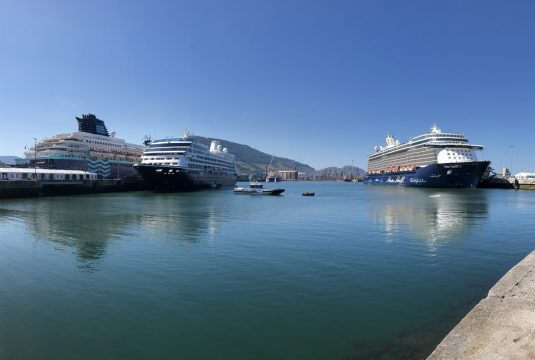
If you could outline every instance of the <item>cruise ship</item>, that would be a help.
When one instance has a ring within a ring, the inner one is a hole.
[[[116,138],[114,132],[109,133],[103,120],[99,119],[94,114],[88,114],[76,118],[78,122],[78,132],[60,134],[44,139],[25,152],[26,162],[33,166],[46,169],[81,170],[96,173],[99,178],[110,178],[121,179],[138,176],[132,165],[139,162],[145,148],[143,145],[131,144],[122,139]]]
[[[207,188],[218,188],[234,186],[237,179],[237,174],[234,155],[230,154],[227,148],[222,148],[218,140],[212,140],[210,147],[199,142],[195,136],[185,133],[183,137],[157,140],[146,140],[147,145],[140,163],[134,166],[146,183],[156,190],[171,191],[189,191]]]
[[[433,126],[429,132],[424,134],[413,137],[406,143],[401,143],[391,135],[387,136],[385,146],[375,147],[375,152],[368,157],[368,172],[363,181],[369,184],[396,185],[418,187],[475,188],[478,184],[483,174],[489,165],[490,161],[478,161],[477,152],[483,150],[483,146],[470,144],[464,135],[459,133],[442,132],[437,126]]]

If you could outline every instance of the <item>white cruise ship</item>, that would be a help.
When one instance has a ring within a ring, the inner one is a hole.
[[[476,188],[483,174],[489,165],[490,161],[478,161],[477,152],[483,150],[483,146],[471,144],[462,133],[443,132],[435,125],[429,132],[412,138],[406,143],[397,142],[392,135],[388,135],[385,146],[375,147],[375,152],[368,157],[368,173],[364,179],[364,183],[377,184],[411,186],[420,187],[439,187]]]
[[[222,148],[218,140],[213,140],[210,147],[200,143],[194,136],[187,133],[180,138],[176,138],[147,141],[147,147],[139,164],[133,165],[148,185],[158,190],[187,191],[205,188],[219,188],[235,185],[237,178],[234,155],[230,154],[226,148]]]
[[[25,156],[31,167],[35,165],[40,168],[57,169],[80,170],[97,173],[100,178],[126,178],[138,175],[133,168],[133,164],[139,162],[145,148],[143,145],[132,144],[115,137],[115,133],[109,133],[104,122],[91,113],[77,118],[79,131],[70,133],[60,134],[44,139],[26,152]]]

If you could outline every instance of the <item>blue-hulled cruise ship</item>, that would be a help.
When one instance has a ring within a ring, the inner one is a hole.
[[[385,146],[375,147],[375,152],[368,157],[368,172],[363,181],[368,184],[395,185],[421,187],[476,188],[483,174],[489,165],[490,161],[478,161],[477,152],[483,150],[483,146],[470,144],[463,134],[457,133],[443,132],[434,125],[429,132],[412,138],[406,143],[400,143],[391,135],[387,136]]]
[[[38,168],[90,171],[97,174],[99,178],[117,178],[122,179],[138,176],[132,165],[139,161],[145,148],[143,145],[131,144],[122,139],[116,138],[114,132],[109,133],[103,120],[99,119],[94,114],[88,114],[76,118],[78,122],[78,132],[60,134],[41,140],[36,146],[25,153],[26,160],[32,166],[37,165]]]

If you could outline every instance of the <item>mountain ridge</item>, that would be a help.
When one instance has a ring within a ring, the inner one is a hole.
[[[307,164],[299,162],[295,160],[284,157],[274,156],[256,149],[249,145],[241,144],[227,140],[216,138],[209,138],[201,136],[196,136],[202,144],[209,146],[212,140],[220,141],[222,146],[228,148],[230,153],[235,155],[237,168],[239,174],[246,174],[265,175],[266,169],[273,158],[270,170],[296,170],[304,173],[308,176],[325,176],[326,174],[330,176],[340,176],[343,174],[352,174],[356,176],[361,176],[365,175],[366,171],[358,166],[344,165],[342,168],[334,166],[323,168],[318,170]]]
[[[367,171],[357,166],[345,165],[342,167],[328,167],[321,169],[315,171],[315,176],[332,176],[337,177],[349,175],[358,176],[364,176]]]
[[[302,163],[292,159],[271,155],[256,149],[251,146],[217,138],[209,138],[201,136],[195,136],[201,143],[210,146],[211,140],[218,140],[222,146],[228,148],[230,153],[234,155],[236,160],[236,165],[239,174],[246,174],[265,175],[266,169],[271,162],[270,170],[296,170],[300,172],[303,172],[309,176],[314,175],[315,169],[307,164]]]
[[[15,160],[21,158],[17,156],[0,156],[0,163],[11,165],[15,165]]]

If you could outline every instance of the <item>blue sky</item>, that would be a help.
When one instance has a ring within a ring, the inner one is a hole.
[[[434,122],[445,130],[464,132],[471,141],[487,147],[480,158],[492,160],[496,169],[510,162],[510,144],[515,146],[513,170],[535,170],[534,150],[535,108],[535,1],[200,1],[0,1],[0,155],[21,155],[25,145],[40,137],[76,130],[75,116],[90,112],[105,120],[111,130],[130,141],[139,143],[146,133],[156,137],[179,135],[188,127],[200,135],[218,137],[250,145],[264,151],[308,163],[316,168],[343,163],[365,167],[367,156],[390,132],[403,141],[430,128]]]

